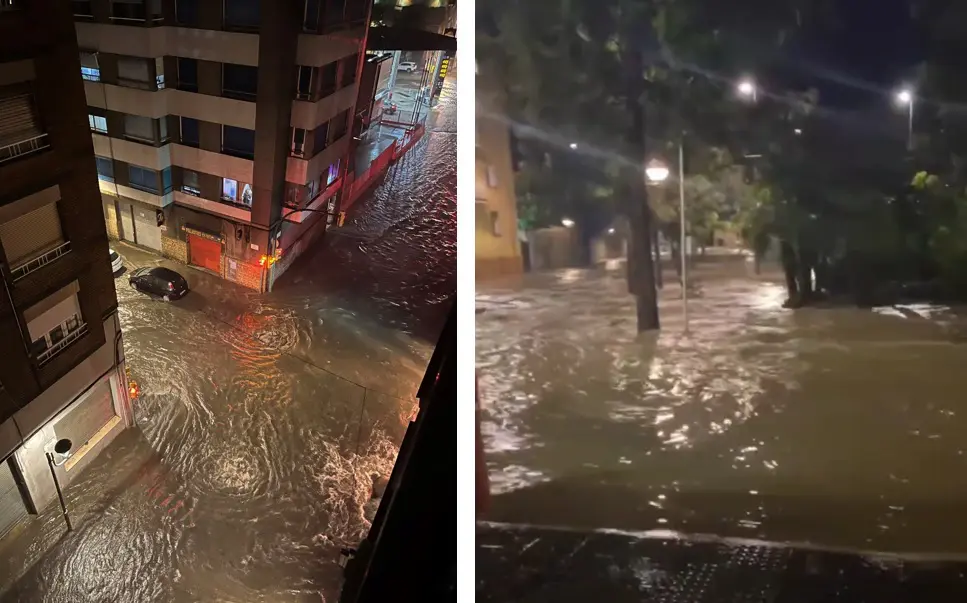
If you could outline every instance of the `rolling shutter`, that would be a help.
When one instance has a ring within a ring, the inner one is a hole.
[[[221,243],[193,235],[188,235],[190,251],[190,263],[197,266],[210,270],[216,273],[220,273],[220,267]]]
[[[9,460],[0,463],[0,537],[4,536],[18,521],[27,516],[27,512],[22,495],[13,475]]]
[[[32,139],[42,134],[34,107],[31,95],[27,94],[23,94],[0,99],[0,148]]]
[[[115,416],[112,397],[108,382],[102,382],[93,389],[88,397],[72,407],[67,414],[58,420],[54,427],[56,439],[69,438],[72,442],[75,451],[84,445],[109,421]]]
[[[0,225],[0,243],[3,247],[8,262],[13,268],[63,243],[63,235],[56,203],[51,203],[26,213]]]

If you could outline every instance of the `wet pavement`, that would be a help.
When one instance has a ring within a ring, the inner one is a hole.
[[[849,307],[810,308],[793,311],[780,307],[786,296],[779,278],[753,277],[742,263],[727,268],[710,267],[699,273],[690,302],[690,330],[683,334],[678,286],[670,284],[661,294],[662,333],[635,336],[634,309],[621,272],[567,270],[526,276],[520,283],[477,288],[476,354],[484,416],[483,430],[494,492],[491,520],[592,529],[606,528],[635,531],[657,529],[891,552],[967,553],[967,407],[963,394],[967,381],[967,310],[914,304],[865,310]]]
[[[192,293],[170,304],[134,292],[124,274],[116,280],[127,363],[142,392],[134,407],[139,427],[123,433],[66,491],[77,531],[66,534],[56,505],[0,547],[0,575],[7,577],[5,600],[64,602],[100,601],[229,602],[335,601],[342,575],[337,563],[340,546],[356,545],[369,527],[363,511],[370,497],[373,475],[388,476],[415,405],[414,396],[455,292],[455,89],[451,82],[446,101],[427,134],[390,172],[384,184],[356,204],[341,234],[329,234],[292,266],[265,297],[125,244],[115,244],[129,271],[144,265],[169,265],[188,278]]]

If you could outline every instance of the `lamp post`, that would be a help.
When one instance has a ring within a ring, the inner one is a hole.
[[[908,138],[907,142],[908,150],[912,151],[913,147],[912,137],[914,109],[915,100],[913,92],[908,88],[902,88],[896,95],[896,102],[901,106],[907,105],[908,109]]]
[[[53,451],[47,451],[46,455],[51,473],[67,527],[68,531],[72,531],[73,527],[68,512],[65,500],[57,475],[55,468],[64,465],[70,457],[72,443],[70,439],[65,438],[57,441],[54,445]]]
[[[686,236],[685,213],[684,172],[684,161],[683,144],[680,140],[678,147],[679,171],[680,239],[681,280],[682,294],[682,310],[684,329],[687,333],[688,327],[686,250],[687,246]],[[645,169],[646,176],[651,183],[658,183],[665,181],[670,176],[670,169],[657,160],[652,160]]]

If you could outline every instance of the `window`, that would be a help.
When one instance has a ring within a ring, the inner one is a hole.
[[[313,153],[317,153],[328,147],[328,142],[329,122],[327,122],[313,130]]]
[[[0,240],[15,280],[20,278],[46,265],[62,255],[66,251],[64,234],[62,228],[58,202],[48,203],[10,219],[0,225]]]
[[[162,189],[162,194],[166,194],[171,192],[173,188],[172,181],[171,167],[166,167],[161,171]]]
[[[293,128],[291,154],[297,157],[304,157],[304,146],[307,130],[299,128]]]
[[[307,194],[310,201],[314,199],[319,193],[319,183],[318,179],[314,179],[306,183]]]
[[[346,0],[328,0],[328,1],[325,13],[325,21],[327,26],[335,26],[333,27],[326,27],[325,30],[337,29],[344,23],[345,6]]]
[[[242,204],[248,207],[252,207],[253,197],[253,190],[251,184],[244,184],[240,200],[241,204]]]
[[[100,81],[100,71],[98,61],[95,53],[87,52],[81,52],[80,55],[81,71],[83,79],[91,81]]]
[[[99,179],[109,182],[114,182],[113,160],[105,157],[96,156],[95,159]]]
[[[186,146],[197,147],[199,146],[199,123],[196,119],[185,117],[180,117],[181,137],[181,144]]]
[[[351,85],[355,82],[359,57],[358,53],[344,59],[343,60],[343,67],[342,80],[339,87],[342,88]]]
[[[0,164],[48,148],[47,135],[43,132],[32,94],[11,94],[0,88]]]
[[[344,136],[348,130],[349,110],[345,110],[332,119],[333,128],[334,132],[331,138],[334,141],[338,140]]]
[[[148,59],[132,57],[120,57],[117,64],[118,68],[118,81],[122,85],[146,89],[156,89],[156,81],[151,72],[150,63]]]
[[[182,191],[183,191],[194,196],[200,196],[200,189],[198,173],[190,170],[183,170],[182,175]]]
[[[176,23],[183,25],[196,25],[198,22],[198,12],[200,0],[175,0]]]
[[[128,165],[129,185],[134,188],[156,193],[158,192],[158,184],[157,173],[153,170],[134,165]]]
[[[150,118],[133,115],[124,115],[124,133],[125,137],[155,143],[154,121]]]
[[[254,154],[255,132],[252,130],[228,126],[223,126],[222,152],[226,154],[249,159],[254,159]]]
[[[106,117],[89,114],[89,125],[91,130],[97,132],[103,133],[107,133]]]
[[[308,32],[316,32],[318,28],[319,19],[322,0],[306,0],[305,5],[303,25],[303,29]]]
[[[311,67],[303,66],[299,66],[298,70],[297,93],[297,99],[307,100],[311,99],[312,75],[313,70]]]
[[[155,79],[156,87],[159,91],[165,88],[164,62],[162,57],[155,58]]]
[[[226,27],[245,29],[256,29],[260,21],[259,0],[224,0],[224,23]]]
[[[339,176],[340,161],[338,158],[334,163],[330,164],[327,174],[326,186],[331,185]]]
[[[221,196],[222,200],[234,203],[237,198],[237,194],[238,184],[236,180],[227,178],[223,178],[223,182]]]
[[[198,64],[197,59],[177,57],[178,88],[186,91],[197,92],[198,88]]]
[[[132,20],[141,21],[161,19],[161,4],[160,0],[111,0],[111,18],[117,20]]]
[[[159,139],[162,143],[168,141],[169,136],[168,135],[167,121],[167,117],[163,117],[158,119],[159,131]]]
[[[324,97],[329,95],[336,91],[337,70],[338,62],[332,62],[322,67],[320,77],[320,97]]]
[[[228,63],[223,63],[223,95],[228,97],[254,101],[257,93],[257,68],[248,66]]]
[[[71,1],[74,16],[93,17],[92,0],[73,0]]]

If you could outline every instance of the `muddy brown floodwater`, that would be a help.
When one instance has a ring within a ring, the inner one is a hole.
[[[355,206],[343,234],[331,234],[300,258],[269,295],[261,296],[122,244],[118,248],[128,269],[160,263],[173,266],[188,279],[193,292],[170,305],[133,292],[123,275],[116,280],[127,362],[143,393],[134,410],[140,427],[123,433],[66,491],[77,531],[66,535],[55,504],[15,542],[0,544],[0,576],[6,577],[4,600],[58,602],[291,602],[336,600],[341,580],[339,547],[356,545],[369,528],[364,513],[374,474],[388,476],[415,405],[415,393],[456,291],[455,82],[448,82],[424,139],[392,167],[385,182]],[[12,585],[9,577],[25,574]]]
[[[964,309],[932,305],[788,310],[780,307],[786,295],[778,279],[748,277],[742,269],[720,274],[706,269],[690,303],[690,333],[683,334],[678,285],[669,285],[661,295],[662,332],[636,337],[633,305],[620,272],[569,270],[529,276],[517,285],[477,289],[477,358],[486,421],[483,427],[494,492],[492,520],[627,530],[664,528],[726,536],[805,542],[862,550],[967,554],[967,320]]]

